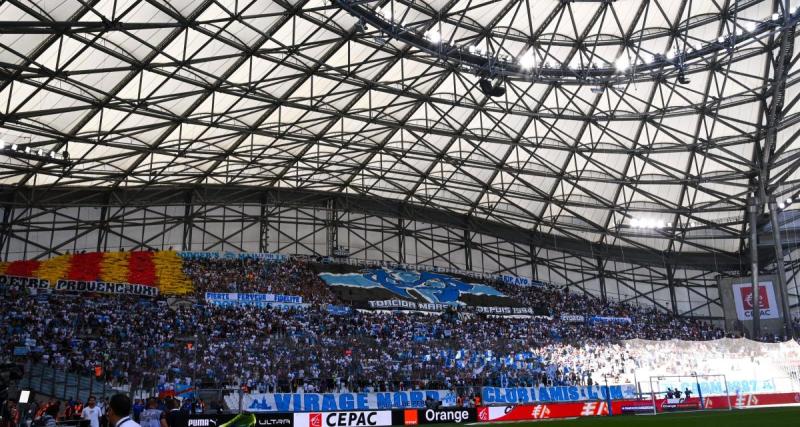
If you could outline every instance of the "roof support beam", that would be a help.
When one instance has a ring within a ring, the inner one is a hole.
[[[263,194],[273,205],[325,207],[329,200],[340,212],[359,212],[455,228],[496,237],[508,242],[534,246],[539,249],[550,249],[580,256],[596,257],[640,265],[663,265],[668,263],[703,270],[725,271],[738,270],[741,264],[749,261],[745,255],[719,252],[696,252],[666,253],[648,249],[616,246],[526,229],[515,225],[496,222],[486,219],[395,200],[368,196],[285,188],[263,189],[248,187],[207,185],[190,187],[174,186],[151,186],[144,188],[99,189],[91,187],[62,187],[44,189],[28,187],[0,187],[0,198],[6,197],[10,206],[55,209],[65,207],[88,206],[101,206],[105,203],[117,207],[185,206],[185,191],[193,190],[193,205],[208,204],[230,205],[237,204],[259,204]]]

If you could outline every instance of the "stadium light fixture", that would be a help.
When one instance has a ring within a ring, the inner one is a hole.
[[[624,72],[625,71],[630,67],[630,62],[626,55],[624,54],[620,55],[615,62],[615,66],[617,70]]]
[[[530,69],[536,66],[536,58],[533,52],[533,48],[529,48],[525,54],[520,57],[519,61],[521,66],[526,69]]]
[[[789,198],[787,198],[784,203],[787,205],[791,204],[793,201],[791,197]]]
[[[786,205],[782,202],[781,202],[779,203],[778,204],[778,208],[782,210],[785,209]]]
[[[771,16],[771,20],[775,21],[779,19],[780,18],[780,14],[778,13],[773,13]]]
[[[661,220],[653,218],[632,218],[630,221],[630,227],[634,228],[643,229],[655,229],[659,228],[670,227],[670,223],[665,223]]]
[[[425,32],[425,38],[429,41],[436,44],[440,43],[442,39],[441,33],[437,29],[433,28]]]

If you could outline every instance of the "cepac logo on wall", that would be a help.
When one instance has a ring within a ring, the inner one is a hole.
[[[738,320],[749,320],[753,318],[754,298],[752,284],[748,283],[739,283],[732,286],[737,314]],[[760,314],[760,319],[776,319],[780,317],[773,284],[770,280],[770,282],[759,282],[759,294],[758,303]]]
[[[298,427],[377,427],[392,426],[392,420],[391,411],[354,411],[350,412],[294,413],[294,425]]]

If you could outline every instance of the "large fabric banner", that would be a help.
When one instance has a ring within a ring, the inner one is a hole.
[[[208,292],[205,296],[206,302],[213,305],[226,307],[239,306],[273,307],[298,306],[302,306],[302,297],[298,296],[269,294],[253,293],[212,293]]]
[[[151,286],[127,283],[115,283],[99,281],[67,280],[58,280],[55,285],[51,287],[49,280],[34,278],[0,275],[0,287],[25,287],[32,291],[43,292],[55,291],[60,292],[93,293],[99,293],[125,295],[133,295],[154,297],[159,295],[159,290],[156,286]]]
[[[333,288],[345,288],[363,293],[365,300],[386,299],[381,297],[392,295],[406,300],[424,303],[436,303],[456,305],[466,305],[464,298],[497,298],[511,301],[508,297],[493,287],[484,284],[466,283],[454,277],[440,273],[385,269],[371,269],[361,273],[340,274],[322,273],[318,276]]]
[[[563,402],[574,402],[594,400],[621,399],[634,398],[636,394],[636,387],[632,383],[623,385],[601,386],[566,386],[544,387],[518,387],[512,388],[482,387],[482,402],[486,405],[509,403]]]
[[[288,256],[275,253],[246,253],[224,252],[206,252],[184,251],[178,253],[182,259],[188,259],[254,259],[277,262],[281,262],[286,260]]]
[[[173,295],[186,295],[194,292],[194,284],[182,270],[183,261],[176,251],[87,252],[59,255],[46,260],[21,260],[10,262],[0,262],[0,275],[21,279],[27,279],[30,283],[14,286],[26,286],[30,289],[38,286],[42,288],[45,282],[55,291],[92,292],[153,296],[158,294]]]
[[[633,321],[628,317],[621,317],[599,316],[591,316],[588,321],[589,325],[593,325],[597,323],[604,324],[602,323],[611,324],[629,324]]]
[[[420,312],[440,313],[451,310],[456,310],[460,312],[477,313],[486,315],[505,316],[518,316],[531,317],[552,320],[552,316],[547,316],[545,310],[529,307],[482,306],[459,306],[437,303],[419,303],[412,301],[395,299],[391,300],[377,300],[368,301],[369,308],[377,310],[398,310]]]
[[[416,408],[423,408],[427,397],[437,400],[442,401],[442,406],[456,406],[456,396],[453,392],[446,390],[414,390],[414,391],[351,393],[277,393],[247,394],[243,396],[242,409],[251,412],[258,412],[341,411]]]
[[[496,279],[501,281],[506,284],[514,285],[524,287],[542,287],[546,285],[544,282],[537,281],[527,277],[504,274],[500,274],[496,276]]]

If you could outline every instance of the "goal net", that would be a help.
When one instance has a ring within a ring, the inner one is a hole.
[[[648,383],[642,384],[642,395],[649,395],[653,405],[653,413],[707,410],[731,410],[735,405],[735,396],[731,395],[725,375],[715,375],[693,374],[691,375],[677,375],[651,376]]]

